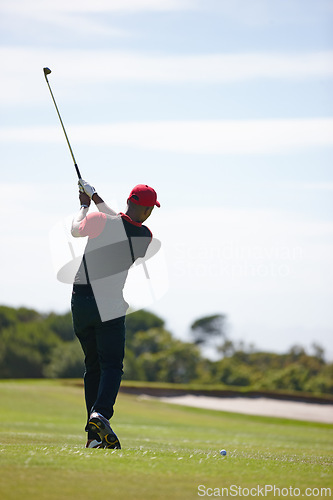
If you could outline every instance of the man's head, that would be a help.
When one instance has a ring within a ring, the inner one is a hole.
[[[154,207],[155,206],[160,207],[160,204],[157,200],[157,195],[154,189],[148,186],[149,185],[139,184],[133,188],[127,200],[128,204],[128,208],[127,213],[132,219],[142,223],[149,217]]]
[[[148,186],[149,185],[139,184],[133,188],[129,196],[128,200],[138,205],[147,207],[151,207],[155,206],[160,207],[160,203],[157,200],[157,195],[154,189]]]

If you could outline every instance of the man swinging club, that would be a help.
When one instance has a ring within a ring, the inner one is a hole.
[[[123,363],[125,343],[125,316],[128,306],[123,297],[123,289],[129,269],[138,257],[144,257],[152,238],[152,233],[143,223],[150,215],[155,206],[160,207],[155,190],[147,185],[136,185],[128,196],[126,213],[117,213],[110,209],[92,186],[83,179],[79,179],[80,212],[73,219],[71,232],[74,237],[89,237],[81,263],[74,280],[71,304],[74,331],[80,342],[85,356],[84,390],[87,413],[87,423],[85,429],[88,434],[86,448],[121,448],[119,440],[110,425],[109,420],[114,412],[114,406],[119,389],[123,372]],[[92,200],[99,211],[87,214]]]

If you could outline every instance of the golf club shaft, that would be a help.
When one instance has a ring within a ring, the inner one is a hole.
[[[70,144],[64,125],[59,111],[52,91],[45,70],[47,68],[44,68],[44,74],[50,93],[56,109],[65,136],[74,164],[78,178],[80,179],[82,178],[77,164]]]

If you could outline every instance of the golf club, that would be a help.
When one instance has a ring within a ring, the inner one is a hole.
[[[70,144],[64,125],[59,111],[53,94],[47,77],[51,72],[52,71],[48,68],[46,66],[43,70],[45,78],[51,94],[56,110],[65,135],[66,140],[72,157],[78,178],[80,179],[82,178],[77,164]]]

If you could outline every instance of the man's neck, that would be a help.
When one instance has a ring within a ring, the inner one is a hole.
[[[126,215],[130,218],[135,222],[140,223],[142,223],[138,214],[135,214],[130,208],[126,210],[125,215]]]

